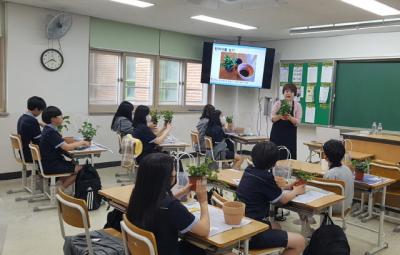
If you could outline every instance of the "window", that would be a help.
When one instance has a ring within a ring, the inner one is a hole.
[[[6,110],[6,94],[5,89],[4,70],[4,36],[3,38],[0,34],[0,113],[4,113]]]
[[[126,100],[131,102],[135,105],[146,105],[155,107],[161,110],[171,108],[178,111],[183,110],[196,109],[201,107],[207,103],[208,85],[200,83],[201,73],[201,64],[191,61],[171,59],[160,59],[157,66],[155,56],[136,54],[111,52],[96,50],[91,50],[90,54],[89,79],[89,111],[93,113],[108,112],[114,112],[121,101]],[[158,75],[157,79],[155,79],[156,72]]]
[[[124,95],[124,99],[132,102],[136,105],[142,104],[145,105],[152,105],[153,86],[153,82],[154,78],[153,75],[154,71],[153,70],[154,62],[152,59],[139,57],[129,56],[125,56],[125,65],[126,67],[125,72]]]

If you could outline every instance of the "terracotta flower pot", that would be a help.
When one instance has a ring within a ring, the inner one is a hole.
[[[364,172],[362,171],[360,171],[356,169],[355,172],[355,180],[362,181],[364,177]]]
[[[241,202],[235,201],[228,201],[230,202],[225,202],[223,205],[223,210],[225,221],[226,224],[231,225],[239,225],[245,213],[245,204]]]
[[[227,130],[229,131],[233,131],[234,130],[233,123],[228,123],[227,126]]]
[[[189,176],[189,182],[192,186],[191,187],[191,191],[196,191],[196,184],[198,180],[202,180],[205,178],[201,176]]]

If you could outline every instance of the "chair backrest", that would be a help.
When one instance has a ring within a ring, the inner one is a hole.
[[[398,180],[400,180],[400,166],[395,164],[385,163],[386,164],[383,163],[371,162],[369,168],[370,166],[370,173],[377,176],[393,179]]]
[[[123,220],[121,223],[121,227],[123,239],[125,250],[125,255],[133,255],[137,254],[144,255],[156,255],[158,254],[156,242],[156,239],[153,233],[142,229],[137,227],[130,222],[124,213]]]
[[[35,169],[39,169],[43,177],[49,178],[49,176],[45,174],[41,163],[41,155],[40,150],[38,145],[34,144],[29,144],[29,146],[31,153],[33,162]]]
[[[191,131],[190,135],[191,137],[191,143],[193,148],[197,150],[200,148],[199,133],[195,131]]]
[[[57,195],[57,199],[60,212],[60,216],[61,216],[65,223],[78,228],[85,228],[85,221],[88,228],[90,228],[90,222],[89,218],[88,209],[85,200],[75,198],[66,194],[60,190],[59,190]]]
[[[89,216],[87,206],[85,200],[77,199],[66,194],[60,190],[59,190],[57,195],[56,195],[58,211],[59,221],[62,236],[65,240],[65,236],[64,222],[74,227],[81,228],[85,229],[85,234],[89,255],[94,255],[89,229],[90,227]]]
[[[335,180],[320,178],[314,178],[306,183],[308,184],[308,185],[320,188],[334,193],[340,195],[345,196],[345,182],[341,180]]]
[[[15,160],[19,163],[25,164],[24,153],[23,155],[22,145],[22,141],[20,135],[16,134],[11,134],[10,136],[11,146],[14,156]]]
[[[119,151],[120,155],[122,152],[121,148],[122,144],[122,137],[120,133],[118,132],[116,132],[117,140],[118,138]]]

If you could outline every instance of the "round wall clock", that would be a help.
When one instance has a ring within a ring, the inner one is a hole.
[[[55,71],[59,69],[60,69],[63,64],[64,61],[63,56],[61,52],[55,49],[47,49],[41,54],[41,58],[40,58],[42,66],[49,71]]]

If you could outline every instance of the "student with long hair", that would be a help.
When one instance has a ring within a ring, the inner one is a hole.
[[[286,247],[282,255],[300,255],[305,247],[305,238],[299,234],[288,232],[281,230],[279,224],[268,222],[270,204],[278,203],[285,204],[297,196],[305,192],[305,185],[293,186],[293,184],[282,187],[278,187],[272,173],[272,169],[275,165],[279,158],[279,151],[274,143],[271,142],[257,143],[252,150],[251,155],[254,166],[247,167],[240,182],[236,193],[239,200],[246,204],[245,213],[246,216],[255,220],[264,222],[271,226],[269,229],[251,238],[250,243],[250,247],[254,249],[262,249],[280,247]],[[291,190],[284,193],[281,189]]]
[[[215,110],[215,108],[213,105],[209,104],[208,104],[204,106],[202,114],[196,126],[197,130],[199,134],[199,139],[201,152],[205,150],[204,142],[204,138],[207,127],[212,114]]]
[[[141,154],[137,159],[137,161],[140,165],[141,160],[147,155],[154,152],[157,152],[156,146],[162,143],[166,139],[172,128],[171,124],[169,123],[164,127],[159,132],[155,134],[150,128],[151,122],[150,110],[148,106],[139,105],[134,113],[133,124],[134,131],[133,132],[133,137],[138,139],[142,141],[143,146],[143,150]]]
[[[183,241],[178,242],[178,233],[183,234],[189,232],[202,236],[208,236],[210,229],[210,223],[208,209],[206,185],[201,181],[196,182],[196,191],[197,199],[200,204],[200,218],[197,218],[188,211],[186,207],[182,205],[180,201],[173,196],[171,189],[174,185],[176,181],[176,172],[174,168],[174,159],[169,155],[162,153],[153,153],[144,157],[138,169],[137,180],[128,205],[127,214],[127,218],[136,226],[151,232],[156,236],[158,255],[168,255],[187,254],[196,255],[205,254],[204,251]]]
[[[123,101],[119,106],[113,118],[111,125],[111,129],[116,132],[118,132],[121,136],[125,136],[127,134],[133,134],[133,122],[132,117],[134,108],[133,104],[127,101]]]
[[[242,156],[235,154],[233,150],[230,150],[225,140],[227,136],[224,131],[223,126],[221,122],[221,116],[222,112],[219,110],[215,110],[212,114],[205,133],[207,137],[208,136],[212,138],[214,150],[214,156],[218,159],[222,160],[223,159],[234,159],[234,163],[233,168],[236,169],[240,169],[244,159]]]

